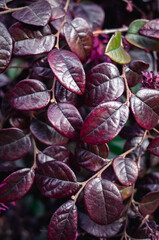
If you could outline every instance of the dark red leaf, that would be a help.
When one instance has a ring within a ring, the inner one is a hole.
[[[136,96],[132,95],[131,98],[131,108],[135,118],[138,124],[142,127],[146,129],[152,129],[157,125],[159,118],[159,105],[157,104],[159,100],[159,92],[158,90],[148,89],[142,89],[137,92]]]
[[[7,67],[8,66],[11,59],[12,52],[13,46],[13,42],[11,37],[8,31],[4,25],[0,22],[0,73],[2,73]]]
[[[79,187],[78,183],[77,182],[76,177],[74,173],[66,164],[59,161],[51,161],[43,164],[37,169],[36,170],[36,181],[37,185],[41,192],[43,194],[48,197],[56,198],[67,197],[65,196],[70,196],[76,192]]]
[[[79,223],[81,228],[88,233],[96,237],[103,238],[110,238],[117,235],[119,233],[123,226],[123,222],[122,220],[118,220],[110,224],[104,225],[100,225],[92,221],[86,214],[80,213],[79,216]]]
[[[147,150],[152,154],[156,156],[159,156],[159,136],[155,138],[154,138],[148,146]]]
[[[116,66],[110,63],[101,63],[92,68],[88,73],[87,76],[86,91],[87,89],[85,101],[88,106],[93,107],[97,106],[98,105],[103,102],[107,102],[119,98],[122,94],[124,90],[124,84],[123,80],[120,76],[120,74]]]
[[[47,57],[43,57],[34,62],[32,69],[32,78],[33,78],[43,81],[53,79],[54,76],[49,66],[47,59]]]
[[[154,19],[149,21],[142,26],[139,31],[139,35],[140,34],[146,37],[150,37],[152,38],[159,39],[159,27],[158,29],[159,21],[159,17],[158,19]]]
[[[66,102],[74,105],[74,106],[78,105],[78,95],[75,93],[71,92],[64,87],[57,81],[56,80],[55,93],[55,99],[60,102]]]
[[[115,184],[110,181],[105,179],[101,180],[98,178],[94,178],[96,179],[91,180],[87,183],[85,188],[84,191],[84,199],[86,208],[88,212],[90,218],[97,223],[102,225],[106,225],[111,223],[118,219],[120,216],[122,209],[122,198],[120,192],[116,186]]]
[[[16,11],[12,13],[12,16],[19,21],[20,21],[27,24],[37,26],[45,26],[48,22],[51,16],[51,9],[50,4],[46,1],[45,0],[41,1],[40,0],[38,1],[33,3],[20,10]]]
[[[50,95],[46,87],[41,81],[32,79],[25,79],[16,84],[16,85],[11,91],[9,95],[9,102],[13,108],[17,109],[18,110],[35,110],[43,108],[49,103],[50,99]]]
[[[57,144],[64,145],[68,142],[68,140],[67,138],[63,136],[59,133],[51,126],[47,120],[38,118],[39,119],[33,119],[30,126],[30,130],[33,135],[41,142],[47,145]]]
[[[52,33],[50,27],[47,25],[44,27],[34,30],[26,26],[25,27],[20,23],[14,23],[9,29],[9,31],[14,41],[14,47],[13,51],[14,55],[20,56],[31,55],[35,55],[49,52],[54,46],[55,42],[55,38]]]
[[[93,35],[89,28],[89,26],[85,19],[79,18],[75,18],[70,24],[66,22],[64,25],[64,34],[67,42],[72,52],[74,52],[79,58],[82,62],[86,62],[86,61],[90,56],[92,50],[93,44]]]
[[[159,172],[152,172],[148,174],[143,177],[144,178],[138,179],[137,184],[137,188],[140,190],[138,191],[143,191],[145,193],[157,191],[159,191]]]
[[[101,144],[106,143],[110,141],[117,136],[120,131],[126,122],[128,118],[129,114],[129,109],[127,105],[119,102],[118,102],[113,101],[101,104],[92,110],[92,111],[87,117],[82,127],[81,132],[81,139],[86,142],[88,143],[95,144]]]
[[[133,151],[127,156],[136,161],[137,161],[139,154],[142,156],[140,157],[142,157],[147,149],[148,144],[149,146],[149,142],[148,138],[144,138],[146,139],[144,140],[142,146],[137,147],[134,151]],[[141,132],[140,136],[136,136],[132,138],[127,140],[124,146],[124,152],[134,147],[135,147],[141,143],[143,134]]]
[[[54,103],[49,106],[47,114],[48,114],[48,118],[51,123],[55,129],[63,135],[71,139],[76,139],[74,138],[79,137],[79,133],[82,126],[83,122],[82,118],[76,107],[71,104],[67,103]]]
[[[95,31],[93,30],[101,29],[104,21],[105,15],[104,11],[103,10],[99,5],[89,3],[87,4],[79,4],[75,9],[73,13],[75,17],[80,17],[84,19],[88,22],[91,29],[91,30]]]
[[[76,156],[77,156],[77,160],[79,165],[84,167],[86,169],[92,172],[95,172],[99,170],[105,165],[108,163],[105,159],[106,158],[107,158],[109,153],[109,149],[107,145],[108,144],[98,145],[85,144],[85,146],[81,147],[77,147]]]
[[[114,171],[117,177],[121,184],[125,185],[126,186],[132,185],[135,181],[136,182],[138,175],[138,169],[137,165],[132,159],[120,157],[116,157],[113,161],[113,165]]]
[[[48,231],[48,236],[47,240],[53,240],[51,239],[58,240],[67,240],[65,239],[71,240],[75,240],[75,237],[77,229],[77,220],[78,222],[77,215],[77,209],[73,201],[71,200],[70,200],[66,202],[56,210],[57,211],[53,214],[49,224]]]
[[[30,150],[31,146],[31,142],[29,137],[24,134],[20,129],[15,128],[11,128],[9,129],[4,129],[0,130],[0,160],[3,161],[13,161],[21,158],[27,154]]]
[[[79,59],[75,54],[71,52],[66,50],[62,50],[54,49],[49,53],[47,58],[52,71],[54,71],[53,72],[57,79],[64,87],[72,92],[82,95],[84,93],[85,87],[85,73],[82,65]]]
[[[42,164],[46,162],[55,160],[64,162],[64,163],[68,164],[69,162],[70,157],[71,153],[65,146],[53,145],[52,146],[45,148],[43,152],[38,154],[38,163]]]
[[[5,179],[3,181],[1,184],[2,185],[0,188],[0,202],[11,202],[21,198],[29,191],[33,184],[35,175],[34,170],[28,168],[24,168],[15,172],[10,175]]]
[[[156,211],[156,210],[159,206],[159,191],[155,191],[157,192],[151,192],[145,195],[142,199],[139,205],[139,209],[140,211],[144,216],[149,215]]]
[[[50,20],[53,20],[58,19],[64,16],[65,16],[65,12],[63,8],[60,6],[62,6],[61,2],[54,0],[47,0],[49,3],[51,7],[51,16]]]

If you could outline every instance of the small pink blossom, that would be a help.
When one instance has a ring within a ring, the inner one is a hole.
[[[150,72],[142,72],[143,78],[142,83],[141,81],[143,88],[145,88],[155,89],[159,90],[159,74],[158,72],[155,76],[154,73],[152,71]]]

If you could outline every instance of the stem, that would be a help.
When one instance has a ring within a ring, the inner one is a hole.
[[[52,99],[50,101],[51,103],[55,103],[53,102],[57,103],[56,99],[55,98],[55,90],[56,78],[54,76],[54,79],[51,91],[52,91]]]
[[[132,93],[129,88],[125,73],[125,66],[127,65],[123,65],[123,74],[122,75],[125,83],[126,91],[126,104],[129,105],[129,100],[131,96]]]
[[[112,163],[113,159],[112,159],[108,161],[111,161],[100,170],[95,174],[92,176],[87,180],[83,182],[78,183],[82,186],[81,187],[76,194],[71,197],[74,202],[76,203],[78,197],[81,192],[89,181],[96,177],[99,177],[100,178],[103,171],[109,167]]]
[[[34,150],[34,161],[32,166],[31,169],[36,169],[37,167],[36,156],[39,152],[40,154],[40,152],[37,147],[36,144],[34,137],[32,137],[32,141]]]
[[[126,25],[125,27],[113,29],[109,29],[99,30],[93,32],[93,35],[105,34],[109,34],[113,33],[117,31],[124,32],[128,31],[128,27]]]
[[[23,6],[25,7],[13,8],[12,9],[7,7],[7,10],[5,10],[1,12],[0,11],[0,15],[10,13],[16,11],[21,10],[27,7],[28,6]]]
[[[153,128],[154,131],[159,134],[159,130],[158,130],[155,128]]]
[[[59,39],[61,30],[66,20],[66,15],[70,0],[67,0],[64,8],[65,12],[65,15],[63,20],[60,26],[60,28],[59,28],[57,33],[55,34],[56,38],[56,45],[55,46],[58,50],[59,48]]]

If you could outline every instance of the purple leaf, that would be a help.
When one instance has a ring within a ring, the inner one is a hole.
[[[36,170],[36,181],[37,185],[41,192],[43,194],[48,197],[56,198],[67,197],[65,196],[70,196],[76,192],[79,187],[78,183],[77,182],[76,177],[74,173],[66,164],[59,161],[51,161],[43,164],[37,169]]]
[[[26,26],[24,26],[20,23],[14,23],[9,29],[9,31],[14,41],[14,47],[13,51],[14,55],[20,56],[31,55],[35,55],[49,52],[54,46],[55,42],[55,38],[52,33],[50,27],[47,25],[44,27],[34,30]]]
[[[151,192],[145,195],[142,199],[139,205],[139,209],[140,211],[144,216],[149,215],[156,211],[156,210],[159,206],[159,191],[155,191],[157,192]]]
[[[159,119],[159,105],[157,104],[159,100],[159,92],[158,90],[148,89],[143,89],[139,91],[138,91],[135,97],[133,94],[131,97],[131,108],[134,116],[138,124],[142,127],[149,130],[154,128],[157,124]]]
[[[81,131],[81,135],[80,135],[82,140],[88,143],[95,144],[101,144],[106,143],[110,141],[117,136],[120,131],[126,122],[128,118],[129,114],[129,109],[127,105],[119,102],[111,101],[113,102],[109,102],[101,104],[92,110],[91,112],[87,117],[82,127]]]
[[[37,26],[45,26],[48,22],[51,16],[51,9],[50,4],[46,1],[45,0],[41,1],[40,0],[38,1],[33,3],[20,10],[16,11],[12,13],[12,16],[19,21],[20,21],[26,24]]]
[[[0,160],[3,161],[13,161],[23,157],[29,152],[31,147],[31,143],[30,138],[23,133],[24,132],[19,129],[15,128],[12,128],[8,129],[4,129],[0,130]]]
[[[13,46],[13,42],[11,37],[8,31],[4,25],[0,22],[0,73],[1,73],[6,69],[10,62],[12,53]]]
[[[62,50],[54,49],[49,53],[47,58],[52,71],[54,71],[53,72],[57,79],[64,87],[72,92],[82,95],[84,93],[85,87],[85,73],[82,65],[79,59],[75,54],[71,52],[66,50]]]
[[[121,96],[124,90],[124,84],[123,80],[120,76],[120,74],[116,66],[110,63],[102,63],[97,65],[90,70],[87,75],[87,82],[86,87],[87,91],[85,101],[88,106],[93,107],[97,106],[98,105],[103,102],[107,102],[113,100],[115,100]]]
[[[71,200],[70,200],[66,202],[61,206],[60,206],[52,216],[49,224],[48,231],[48,236],[47,240],[53,240],[51,239],[58,240],[64,240],[68,239],[71,240],[75,240],[76,233],[77,229],[77,220],[78,222],[77,215],[77,209],[73,201]]]
[[[120,216],[122,209],[122,198],[120,192],[116,186],[115,184],[110,181],[105,179],[101,180],[98,178],[94,178],[96,179],[91,180],[87,183],[85,188],[84,191],[84,199],[86,208],[88,212],[90,218],[97,223],[102,225],[106,225],[111,223],[118,219]]]
[[[9,3],[13,1],[14,0],[0,0],[0,6],[1,8],[5,8],[4,2],[5,3]]]
[[[25,168],[14,172],[5,179],[4,179],[2,183],[3,185],[4,186],[0,187],[0,202],[9,202],[14,201],[21,198],[29,191],[33,184],[35,175],[34,170],[27,168]]]
[[[139,191],[143,191],[145,193],[157,191],[159,191],[159,172],[152,172],[148,174],[143,177],[144,178],[138,179],[137,185],[137,189],[138,187]]]
[[[113,161],[113,165],[114,171],[117,177],[121,184],[127,186],[131,185],[136,182],[138,175],[138,168],[136,163],[132,160],[128,158],[118,157],[116,157]]]
[[[77,137],[79,137],[79,133],[82,126],[83,122],[82,118],[76,107],[71,104],[67,103],[54,103],[49,106],[47,114],[48,114],[48,118],[51,123],[55,129],[63,135],[67,137],[67,138],[74,139]]]
[[[41,142],[47,145],[57,144],[64,145],[68,142],[68,140],[67,138],[63,136],[59,133],[44,119],[46,118],[42,119],[40,117],[37,119],[33,119],[30,126],[30,130],[33,135]]]
[[[38,154],[38,163],[42,164],[46,162],[55,160],[64,162],[64,163],[68,164],[69,163],[70,155],[71,157],[71,153],[65,146],[61,146],[53,145],[52,146],[45,148],[43,152]]]
[[[75,17],[79,17],[85,19],[88,23],[92,31],[102,28],[105,16],[104,10],[98,5],[89,3],[87,4],[79,4],[75,9],[73,13]]]
[[[10,83],[11,83],[11,79],[5,74],[4,73],[0,74],[0,88],[5,86]]]
[[[9,95],[9,102],[13,108],[17,109],[18,110],[35,110],[44,108],[49,103],[50,99],[50,97],[49,92],[48,92],[46,87],[41,81],[32,79],[25,79],[16,84],[16,85],[11,91]]]
[[[75,18],[70,24],[66,22],[64,25],[64,34],[67,42],[72,52],[76,54],[82,62],[86,62],[86,61],[90,56],[92,50],[93,44],[93,35],[89,28],[89,26],[85,19],[79,18]]]
[[[159,156],[159,136],[155,138],[154,138],[148,146],[147,150],[152,154],[156,156]]]
[[[79,216],[79,223],[81,228],[88,233],[96,237],[103,238],[110,238],[117,235],[119,233],[123,226],[123,222],[122,220],[118,220],[110,224],[102,225],[100,225],[92,221],[86,214],[80,213]]]
[[[55,99],[59,102],[66,102],[74,105],[74,106],[78,105],[78,95],[75,93],[71,92],[64,87],[57,81],[56,80],[55,93]]]
[[[31,75],[35,77],[31,77],[42,81],[47,80],[53,79],[54,76],[49,66],[47,59],[47,57],[43,57],[39,59],[33,63],[32,71],[33,71]]]
[[[159,39],[159,27],[158,29],[159,21],[159,17],[158,19],[154,19],[149,21],[142,26],[139,31],[139,34],[143,35],[143,36],[152,38]]]
[[[108,163],[105,159],[106,158],[107,158],[109,153],[109,149],[107,145],[108,144],[98,145],[85,144],[85,146],[83,147],[77,147],[76,155],[77,159],[79,165],[84,167],[86,169],[92,172],[96,172],[102,168],[102,167]]]

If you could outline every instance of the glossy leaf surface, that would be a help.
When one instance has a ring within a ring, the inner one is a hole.
[[[138,124],[142,127],[149,130],[153,128],[157,125],[159,118],[159,106],[157,103],[159,100],[159,93],[157,90],[149,89],[143,89],[139,91],[138,91],[136,95],[131,97],[131,108],[135,118]]]
[[[82,95],[84,93],[85,87],[85,73],[82,65],[78,57],[73,53],[66,50],[62,50],[54,49],[49,53],[47,58],[49,63],[50,67],[57,79],[64,87],[72,92]]]
[[[73,139],[74,139],[79,136],[79,133],[82,126],[83,122],[82,118],[76,107],[71,104],[67,103],[54,103],[49,106],[47,114],[49,120],[55,129],[60,133],[68,138]]]
[[[73,104],[74,106],[78,105],[78,96],[77,94],[72,92],[68,90],[64,87],[57,81],[56,80],[55,93],[55,99],[59,102],[65,102]]]
[[[129,54],[123,49],[121,39],[121,32],[116,32],[111,38],[108,43],[105,51],[106,55],[107,55],[114,61],[120,64],[125,64],[129,63],[131,59]]]
[[[78,147],[77,150],[76,154],[77,160],[79,165],[84,167],[86,169],[92,172],[95,172],[99,170],[105,165],[107,164],[107,161],[104,159],[108,157],[109,149],[107,145],[108,144],[98,145],[84,144],[86,145],[82,147]]]
[[[13,46],[13,42],[11,37],[6,27],[0,22],[0,73],[2,73],[7,67],[11,59],[12,52]]]
[[[48,197],[57,198],[59,198],[69,196],[76,192],[79,186],[77,182],[76,177],[72,170],[64,163],[57,161],[51,161],[43,164],[37,169],[36,174],[36,181],[37,185],[41,192],[43,194]]]
[[[84,19],[88,22],[91,29],[92,31],[102,28],[103,22],[104,22],[105,14],[103,10],[100,6],[96,4],[87,3],[85,4],[78,4],[80,5],[76,7],[74,11],[74,16],[76,17],[80,17]]]
[[[33,3],[18,11],[13,12],[12,15],[17,20],[26,24],[37,26],[45,26],[48,22],[51,16],[51,9],[50,4],[46,1],[45,0],[41,1],[40,0],[38,1]]]
[[[158,51],[159,49],[159,40],[147,37],[141,35],[140,36],[138,32],[148,20],[142,19],[138,20],[136,20],[132,22],[129,26],[128,33],[127,31],[126,37],[127,41],[136,46],[140,48],[144,48],[148,49],[152,51]]]
[[[118,70],[116,66],[110,63],[101,63],[92,68],[87,74],[86,93],[85,103],[89,106],[94,107],[98,105],[103,102],[107,102],[119,98],[122,94],[124,90],[124,84],[123,80],[120,76],[119,70]]]
[[[46,239],[50,240],[54,239],[55,240],[64,240],[68,239],[70,240],[74,240],[75,238],[77,227],[77,209],[73,201],[71,200],[69,200],[59,207],[56,211],[52,216],[49,224],[48,231],[48,238]]]
[[[96,179],[91,180],[87,183],[85,188],[84,191],[84,199],[86,208],[88,212],[90,218],[97,223],[100,224],[104,225],[109,224],[113,222],[119,218],[122,210],[122,198],[119,190],[118,189],[115,184],[110,181],[105,179],[101,180],[98,178],[94,178]]]
[[[47,145],[58,144],[62,145],[66,144],[68,140],[67,138],[63,136],[53,128],[49,122],[45,121],[45,117],[44,119],[40,119],[41,118],[37,119],[33,119],[30,126],[31,133],[41,142]]]
[[[156,156],[159,156],[159,136],[155,138],[154,138],[149,145],[147,149],[150,153]]]
[[[49,52],[54,46],[55,42],[55,38],[52,33],[50,27],[47,25],[43,27],[36,30],[30,29],[30,28],[25,26],[25,27],[20,23],[14,23],[9,29],[9,31],[14,41],[14,47],[13,51],[14,55],[20,56],[31,55],[35,55]]]
[[[72,52],[74,52],[79,58],[82,62],[86,62],[86,61],[89,57],[90,56],[93,45],[93,35],[89,28],[89,26],[87,22],[82,18],[75,18],[70,24],[66,22],[64,25],[64,34],[67,42]]]
[[[2,187],[0,187],[0,202],[11,202],[21,198],[30,190],[34,181],[34,177],[35,175],[34,170],[28,168],[24,168],[24,169],[19,170],[11,174],[5,179],[4,179],[2,183],[1,182]]]
[[[82,213],[80,213],[79,216],[79,222],[82,229],[88,233],[96,237],[105,238],[110,238],[116,235],[121,229],[123,225],[123,221],[119,220],[116,221],[110,224],[102,225],[100,225],[91,220],[86,214]]]
[[[9,101],[12,107],[18,110],[34,110],[43,108],[48,104],[50,100],[50,96],[48,92],[46,87],[41,81],[32,79],[25,79],[16,84],[16,85],[11,91],[9,95]]]
[[[120,131],[126,122],[128,118],[129,114],[129,110],[128,106],[119,102],[111,101],[113,102],[109,102],[101,104],[92,110],[93,111],[89,114],[84,123],[81,130],[81,135],[80,135],[82,140],[88,143],[95,144],[101,144],[106,143],[110,141],[117,136]]]
[[[138,175],[138,168],[136,163],[132,160],[128,158],[118,157],[116,157],[113,161],[113,165],[114,171],[117,177],[121,184],[125,185],[126,186],[132,185],[137,179]]]
[[[145,195],[142,199],[139,205],[139,209],[140,211],[144,216],[152,214],[157,209],[159,205],[159,191],[155,191],[157,192],[151,192]]]
[[[24,156],[29,152],[31,147],[31,143],[30,138],[23,133],[24,132],[19,129],[15,128],[11,128],[7,129],[1,129],[0,132],[0,161],[13,161],[23,157]]]
[[[69,162],[69,160],[71,153],[65,146],[53,145],[51,146],[50,146],[46,148],[45,148],[43,152],[38,154],[38,163],[42,164],[46,162],[55,160],[64,162],[64,163],[68,164]]]
[[[147,22],[140,28],[139,33],[140,34],[144,36],[153,38],[158,39],[159,39],[159,29],[158,27],[159,23],[159,19],[155,19],[151,20]]]

